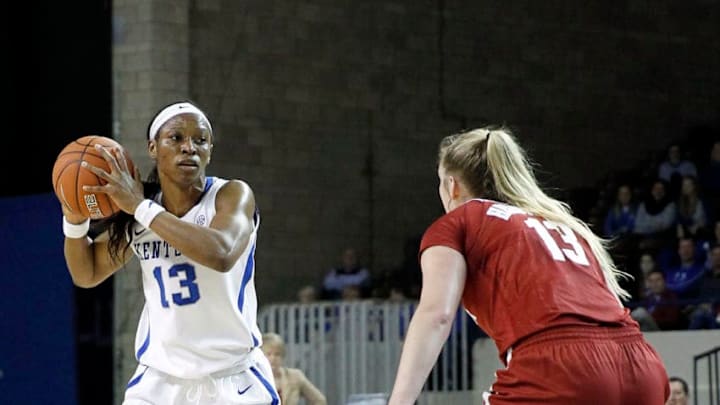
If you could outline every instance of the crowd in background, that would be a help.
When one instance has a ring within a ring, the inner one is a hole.
[[[596,233],[611,241],[611,252],[618,266],[633,277],[623,280],[623,285],[632,295],[632,300],[625,303],[643,330],[720,329],[720,138],[702,137],[675,142],[658,149],[657,156],[646,159],[639,159],[635,167],[610,173],[594,189],[594,201],[584,218]],[[420,298],[421,276],[417,256],[419,238],[408,238],[403,261],[395,268],[374,272],[360,262],[356,248],[348,247],[341,252],[338,265],[329,269],[319,284],[303,286],[298,292],[297,301],[306,302],[317,300],[389,299],[395,301]]]
[[[632,301],[625,303],[644,330],[717,329],[720,324],[720,140],[701,139],[696,141],[674,142],[662,150],[658,158],[643,162],[637,169],[612,172],[600,187],[596,204],[590,211],[587,219],[595,232],[612,241],[611,251],[617,264],[633,278],[624,280],[624,286],[633,296]]]
[[[594,200],[586,215],[576,214],[587,222],[596,233],[611,241],[611,253],[618,266],[632,277],[623,280],[623,287],[632,294],[632,300],[625,303],[643,330],[720,329],[720,138],[701,137],[694,141],[674,142],[658,150],[658,156],[639,160],[635,167],[610,173],[592,190]],[[415,300],[420,297],[421,275],[417,258],[420,237],[407,239],[403,261],[397,267],[374,272],[361,262],[358,251],[353,247],[346,247],[339,256],[338,264],[327,271],[318,284],[302,286],[298,291],[297,301],[373,299],[388,299],[392,301]],[[568,203],[574,207],[571,196]]]

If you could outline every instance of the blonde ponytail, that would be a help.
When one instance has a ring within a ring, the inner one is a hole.
[[[489,127],[474,130],[455,136],[445,141],[445,147],[441,146],[440,160],[445,163],[448,153],[448,144],[453,144],[454,151],[454,166],[446,169],[461,170],[472,188],[479,188],[490,193],[480,192],[487,198],[495,199],[516,206],[533,215],[568,226],[586,241],[604,273],[607,287],[619,300],[629,300],[632,296],[620,286],[619,278],[632,278],[632,276],[618,269],[608,251],[611,241],[600,237],[593,232],[586,223],[574,216],[568,204],[550,197],[539,186],[526,154],[516,141],[510,131],[505,128],[494,129]],[[462,145],[455,145],[454,141],[463,136]],[[464,159],[456,158],[463,155],[472,157]],[[475,168],[474,172],[468,173],[468,168]],[[484,152],[466,153],[471,150]]]

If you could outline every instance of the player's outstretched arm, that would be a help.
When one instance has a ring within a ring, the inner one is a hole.
[[[411,320],[403,347],[395,382],[388,405],[413,405],[417,399],[428,376],[442,348],[448,337],[458,309],[466,277],[466,265],[464,257],[457,251],[443,246],[433,246],[422,252],[421,263],[423,276],[420,302]]]

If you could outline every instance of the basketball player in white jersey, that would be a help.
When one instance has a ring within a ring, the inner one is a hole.
[[[150,404],[280,404],[269,362],[259,348],[262,336],[256,324],[257,302],[254,280],[255,271],[254,260],[257,232],[260,220],[252,190],[245,182],[206,176],[205,169],[210,161],[213,145],[213,134],[211,124],[205,114],[192,103],[178,102],[163,108],[154,118],[148,128],[148,153],[157,165],[146,182],[142,182],[138,171],[130,173],[122,152],[100,147],[110,166],[109,173],[89,164],[83,165],[108,182],[103,186],[86,187],[86,191],[107,194],[123,212],[107,221],[106,236],[88,238],[89,220],[63,207],[66,263],[75,285],[86,288],[96,286],[121,268],[135,256],[141,263],[145,303],[136,335],[135,352],[139,366],[127,385],[123,405]]]

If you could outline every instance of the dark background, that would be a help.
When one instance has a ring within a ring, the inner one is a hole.
[[[5,140],[9,140],[14,148],[5,148],[4,168],[10,168],[10,159],[19,158],[22,175],[10,179],[11,185],[1,188],[1,196],[25,195],[52,191],[51,172],[54,159],[65,144],[83,135],[100,134],[111,136],[112,120],[111,41],[111,1],[83,0],[70,2],[32,1],[15,3],[16,12],[6,15],[10,23],[4,36],[9,43],[3,59],[9,62],[9,68],[3,78],[10,109],[5,121]]]
[[[6,5],[3,60],[6,68],[3,76],[3,88],[9,108],[4,121],[4,142],[2,163],[7,185],[0,188],[0,197],[27,196],[52,192],[51,177],[52,165],[59,151],[70,141],[84,135],[97,134],[112,136],[111,13],[112,1],[82,0],[69,2],[41,1],[13,2],[12,8]],[[112,281],[108,280],[97,288],[86,290],[73,287],[75,310],[73,314],[76,345],[76,369],[78,404],[112,404]],[[51,269],[56,273],[67,270]],[[68,275],[65,282],[71,282]]]

